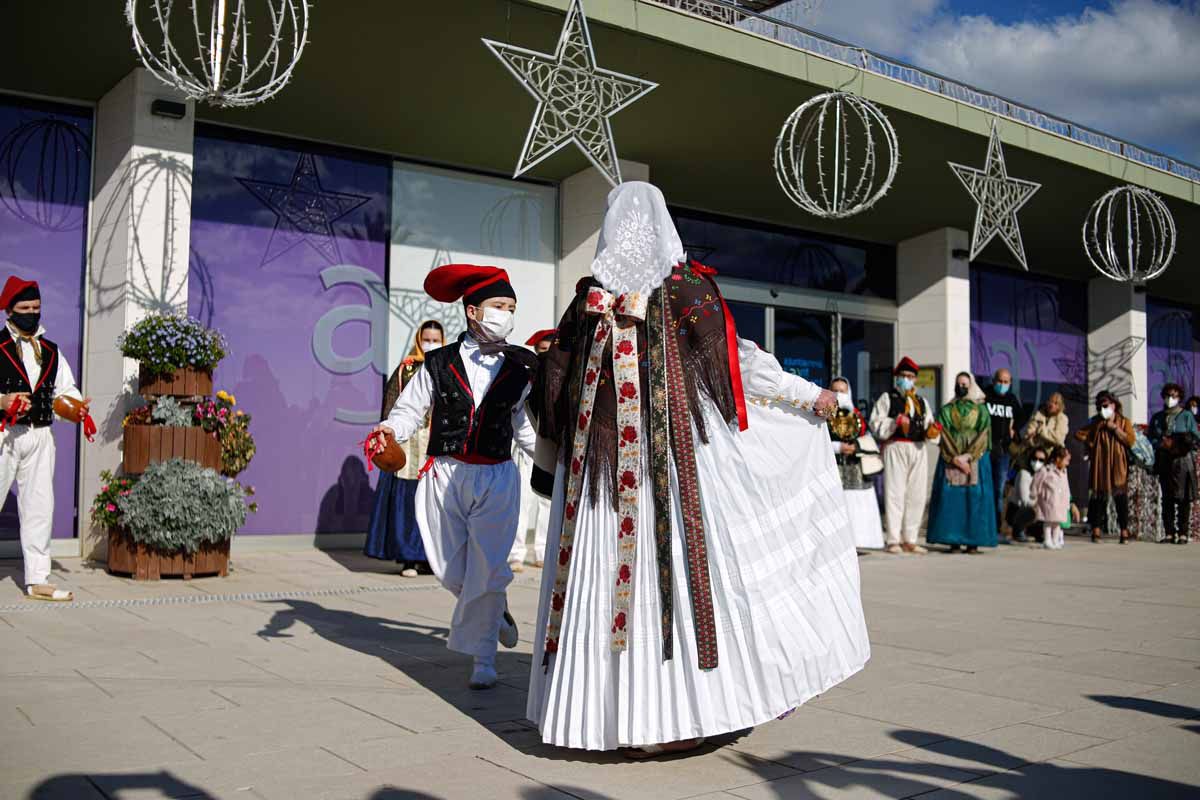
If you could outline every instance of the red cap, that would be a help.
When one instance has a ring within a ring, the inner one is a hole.
[[[18,295],[30,288],[36,290],[40,289],[36,281],[28,281],[15,276],[10,276],[7,280],[4,286],[3,291],[0,295],[0,309],[7,311],[17,299]]]
[[[909,357],[905,355],[900,361],[893,371],[894,376],[903,371],[909,371],[915,374],[920,372],[918,365]]]
[[[515,297],[507,272],[500,268],[492,266],[481,266],[466,264],[451,264],[439,267],[429,272],[424,283],[424,291],[435,300],[446,303],[457,301],[461,299],[466,300],[472,305],[492,297]]]
[[[547,339],[553,338],[557,333],[557,329],[544,329],[536,332],[526,341],[525,345],[532,347]]]

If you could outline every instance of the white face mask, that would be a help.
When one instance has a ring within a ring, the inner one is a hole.
[[[482,335],[483,340],[489,342],[504,342],[512,332],[515,326],[514,316],[512,312],[491,307],[485,307],[483,311],[483,319],[477,322],[477,333]]]
[[[1105,407],[1101,408],[1100,412],[1102,417],[1107,420],[1112,418],[1114,414],[1114,409],[1110,405]]]
[[[1167,398],[1167,407],[1172,409],[1178,406],[1180,401],[1177,397],[1172,396]]]
[[[1043,467],[1043,462],[1040,460],[1032,460],[1031,465],[1032,471],[1036,473],[1038,471]]]
[[[421,348],[424,353],[429,353],[440,348],[442,345],[439,343],[422,343]]]

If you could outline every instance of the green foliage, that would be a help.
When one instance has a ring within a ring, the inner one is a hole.
[[[222,474],[234,478],[246,469],[256,452],[256,444],[249,430],[251,416],[236,408],[236,398],[224,391],[219,391],[214,398],[201,401],[194,409],[195,422],[206,431],[216,435],[221,445],[222,455]]]
[[[125,476],[116,476],[111,471],[105,470],[100,475],[102,484],[101,489],[93,501],[90,514],[92,522],[99,527],[113,528],[118,526],[121,518],[118,503],[121,498],[129,495],[138,481],[137,477]]]
[[[153,314],[140,321],[118,338],[118,346],[124,356],[136,360],[151,374],[165,375],[186,367],[207,370],[213,369],[227,354],[227,343],[218,331],[209,329],[197,320],[181,314]]]
[[[195,463],[177,458],[151,465],[129,494],[118,498],[119,521],[135,541],[165,552],[195,552],[202,543],[218,543],[229,539],[245,522],[247,514],[246,502],[247,492],[241,485]]]
[[[191,427],[194,423],[194,416],[192,411],[178,402],[174,397],[165,396],[157,399],[152,412],[152,419],[155,423],[166,426]]]

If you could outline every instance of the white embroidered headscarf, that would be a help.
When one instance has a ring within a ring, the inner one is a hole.
[[[670,274],[674,266],[685,258],[683,246],[669,214],[662,192],[650,183],[630,180],[609,191],[607,207],[591,272],[606,290],[619,294],[650,291],[658,287]]]

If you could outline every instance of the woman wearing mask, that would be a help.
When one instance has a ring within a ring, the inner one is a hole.
[[[1183,389],[1177,384],[1168,382],[1161,391],[1164,409],[1156,413],[1150,423],[1148,437],[1155,448],[1155,466],[1162,488],[1162,507],[1165,542],[1187,545],[1189,539],[1190,508],[1196,495],[1196,476],[1193,454],[1200,442],[1200,436],[1195,417],[1182,404]]]
[[[868,433],[865,420],[856,408],[840,408],[829,422],[829,431],[846,499],[847,509],[856,544],[859,548],[882,549],[885,543],[879,511],[872,482],[864,476],[863,457],[873,455],[878,465],[878,450]],[[828,385],[831,392],[852,396],[849,380],[838,376]]]
[[[1047,462],[1047,451],[1042,448],[1035,448],[1029,455],[1029,459],[1017,469],[1013,484],[1013,490],[1007,506],[1006,519],[1013,532],[1013,540],[1022,543],[1029,542],[1028,530],[1034,528],[1037,520],[1032,484],[1039,471],[1044,468]],[[1035,533],[1035,538],[1040,538],[1040,527]]]
[[[1093,542],[1100,542],[1103,529],[1107,526],[1109,497],[1113,500],[1120,532],[1120,544],[1130,542],[1128,491],[1129,465],[1129,451],[1136,441],[1133,425],[1123,414],[1121,404],[1111,392],[1103,391],[1096,396],[1095,403],[1097,414],[1081,429],[1075,433],[1075,438],[1085,445],[1090,466],[1089,486],[1090,496],[1087,516]]]
[[[968,554],[978,554],[980,546],[993,547],[998,543],[990,457],[991,419],[982,394],[970,373],[962,372],[956,376],[955,397],[940,409],[938,420],[941,427],[940,456],[935,475],[930,508],[927,542],[949,545],[952,553],[964,546]]]
[[[415,577],[419,574],[431,574],[416,519],[414,502],[420,468],[426,463],[429,428],[427,419],[425,426],[411,439],[402,445],[407,458],[404,469],[397,473],[385,472],[380,476],[370,520],[364,552],[369,557],[401,562],[403,577]],[[424,363],[425,354],[433,351],[444,345],[444,328],[438,321],[427,320],[420,325],[409,353],[392,374],[385,388],[381,417],[385,420],[403,389]]]
[[[1057,447],[1064,447],[1069,431],[1069,420],[1065,412],[1064,398],[1060,393],[1054,392],[1028,422],[1023,432],[1023,439],[1026,454],[1034,447],[1042,447],[1050,451]]]

